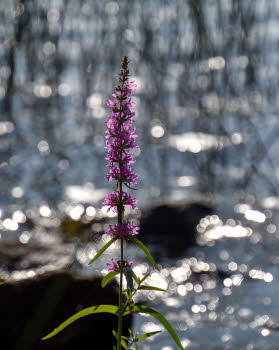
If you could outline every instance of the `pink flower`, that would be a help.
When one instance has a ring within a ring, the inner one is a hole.
[[[109,271],[113,271],[120,272],[121,266],[121,261],[117,259],[112,259],[112,260],[111,264],[107,264],[108,268]],[[133,263],[133,261],[129,261],[125,260],[122,263],[122,268],[129,267],[131,267]]]
[[[117,167],[111,167],[109,171],[106,176],[109,182],[110,181],[111,183],[112,179],[118,180],[116,181],[121,182],[119,181],[130,184],[137,184],[138,175],[135,174],[134,169],[133,170],[130,166],[124,165],[125,166]]]
[[[123,223],[114,225],[109,225],[109,229],[106,230],[106,233],[111,236],[117,237],[121,237],[122,238],[128,235],[137,235],[138,233],[139,227],[135,226],[130,222],[128,221],[124,221]]]
[[[132,207],[132,209],[138,209],[136,205],[137,201],[138,200],[134,197],[123,191],[122,190],[122,195],[120,199],[120,195],[121,195],[119,190],[117,190],[106,196],[103,203],[104,205],[109,207],[108,210],[108,212],[111,208],[114,212],[115,210],[119,204],[121,204]]]
[[[118,102],[117,100],[111,101],[112,100],[108,100],[107,105],[111,108],[115,108]]]
[[[123,151],[121,160],[118,152],[112,151],[111,151],[105,159],[109,161],[109,165],[113,166],[115,163],[124,164],[131,164],[135,162],[134,157],[133,155],[127,152]]]

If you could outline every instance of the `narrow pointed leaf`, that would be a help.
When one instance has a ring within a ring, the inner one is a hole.
[[[112,271],[110,272],[105,276],[104,277],[102,280],[101,285],[103,288],[111,281],[111,279],[119,273],[118,271]]]
[[[121,339],[121,343],[122,347],[126,348],[125,349],[129,350],[128,346],[124,339]]]
[[[118,340],[119,337],[117,332],[114,330],[112,330],[112,332],[115,338]]]
[[[143,283],[150,275],[150,273],[147,273],[140,281],[140,283]]]
[[[131,268],[129,267],[124,267],[123,270],[123,272],[126,278],[127,286],[130,291],[133,291],[134,287],[133,289],[133,273]]]
[[[141,341],[156,334],[161,333],[161,331],[153,331],[155,332],[151,332],[143,334],[140,336],[136,337],[134,341],[137,342]]]
[[[138,290],[149,290],[160,291],[167,292],[165,291],[167,290],[163,289],[157,287],[151,286],[140,286],[139,285]]]
[[[133,278],[134,280],[137,284],[138,286],[140,284],[140,280],[133,271]]]
[[[89,265],[91,264],[100,257],[109,246],[117,240],[117,237],[115,237],[113,238],[100,249],[94,257],[89,263]]]
[[[132,299],[132,295],[133,297],[132,292],[128,287],[127,292],[127,294],[129,299]]]
[[[138,239],[134,236],[130,235],[127,235],[127,237],[138,245],[143,251],[146,255],[149,260],[154,267],[159,271],[159,268],[151,254],[145,245]]]
[[[128,341],[128,338],[123,336],[121,338],[121,345],[126,349],[128,349],[128,345],[126,343],[124,339],[127,339]],[[112,330],[113,335],[114,335],[118,342],[119,337],[118,333],[114,330]]]
[[[114,330],[112,330],[113,335],[117,338],[115,339],[118,339],[118,333]],[[120,338],[127,340],[128,340],[128,337],[122,335],[122,337]]]
[[[81,318],[88,315],[96,313],[110,313],[116,315],[118,315],[118,307],[113,305],[99,305],[91,307],[82,310],[69,318],[61,324],[55,329],[50,333],[43,338],[41,339],[44,340],[51,338],[60,332],[69,325],[80,318]]]
[[[133,305],[131,306],[126,308],[126,310],[123,315],[124,316],[133,313],[143,313],[148,314],[152,316],[158,320],[166,329],[169,333],[175,342],[181,350],[185,350],[184,349],[179,339],[174,330],[167,320],[162,315],[151,308],[147,306],[143,305]]]

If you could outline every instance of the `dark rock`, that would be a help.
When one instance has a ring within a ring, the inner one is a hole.
[[[141,221],[141,235],[143,238],[143,242],[154,244],[159,244],[165,248],[166,253],[168,256],[177,257],[188,248],[196,244],[196,227],[199,222],[204,216],[212,214],[212,209],[204,204],[197,203],[193,203],[186,206],[177,206],[163,205],[156,207],[144,215]]]
[[[103,289],[100,283],[100,278],[89,278],[74,276],[67,272],[56,272],[25,280],[7,283],[0,285],[1,322],[0,323],[1,345],[2,349],[17,350],[73,350],[89,348],[96,349],[111,349],[116,340],[112,334],[112,329],[117,330],[117,316],[103,313],[86,316],[76,321],[54,337],[44,341],[39,340],[50,332],[69,317],[84,308],[100,304],[117,304],[118,298],[114,283]],[[127,334],[127,328],[130,327],[131,318],[126,316],[123,320],[123,326]]]

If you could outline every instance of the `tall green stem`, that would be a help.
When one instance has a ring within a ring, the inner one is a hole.
[[[119,307],[118,326],[118,337],[117,350],[121,350],[121,345],[122,327],[122,316],[123,312],[122,307],[122,300],[123,282],[123,272],[121,267],[120,277],[119,296]],[[121,239],[121,263],[123,260],[123,239]]]
[[[123,309],[122,311],[123,306],[122,301],[123,281],[123,262],[124,258],[123,245],[123,238],[121,238],[121,250],[120,267],[121,265],[120,272],[120,279],[119,294],[118,311],[119,309],[118,322],[118,335],[117,350],[121,350],[121,346],[122,326],[122,321]],[[121,203],[118,207],[118,223],[121,224],[122,222],[123,215],[123,211],[124,209],[122,204]],[[120,195],[122,198],[122,182],[120,182]]]

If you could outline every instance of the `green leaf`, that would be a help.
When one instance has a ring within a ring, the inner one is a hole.
[[[165,291],[167,290],[163,289],[157,287],[151,286],[140,286],[139,285],[138,290],[149,290],[160,291],[167,292]]]
[[[50,333],[43,338],[41,339],[44,340],[49,339],[57,334],[69,325],[80,318],[81,318],[88,315],[96,313],[110,313],[118,316],[118,307],[113,305],[97,305],[82,310],[69,318],[61,324],[55,329]]]
[[[124,339],[128,340],[128,338],[123,336],[121,338],[121,345],[126,349],[128,349],[128,345],[126,343]],[[118,342],[119,337],[118,333],[114,330],[112,330],[113,335],[114,335]]]
[[[116,339],[118,340],[119,337],[117,332],[114,330],[112,330],[112,332]]]
[[[94,257],[89,263],[89,265],[91,264],[100,257],[109,246],[117,240],[117,237],[115,237],[113,238],[100,249]]]
[[[140,280],[140,284],[144,282],[150,275],[150,273],[148,273],[141,279]]]
[[[110,282],[112,278],[116,276],[119,272],[117,271],[112,271],[108,273],[102,280],[101,285],[103,288]]]
[[[140,283],[140,280],[133,271],[133,278],[137,285],[141,284]]]
[[[133,293],[132,295],[132,291],[128,288],[127,290],[127,294],[129,299],[132,299]]]
[[[142,335],[135,338],[134,341],[134,342],[138,342],[143,340],[156,334],[160,333],[162,331],[153,331],[155,332],[151,332],[143,334]]]
[[[129,348],[127,344],[124,339],[121,339],[121,343],[122,347],[123,347],[128,350],[129,350]]]
[[[171,325],[169,323],[162,315],[151,308],[147,306],[143,305],[134,305],[127,307],[125,313],[124,311],[123,316],[133,313],[143,313],[148,314],[155,318],[164,326],[180,349],[185,350],[184,349],[179,339]]]
[[[143,251],[146,255],[149,260],[155,268],[159,271],[159,268],[151,254],[145,245],[138,239],[134,236],[130,235],[127,235],[127,237],[138,245]]]
[[[133,289],[133,272],[131,268],[129,267],[124,267],[122,270],[126,278],[127,286],[130,291],[133,291],[134,287]]]
[[[114,330],[112,330],[113,335],[117,338],[115,339],[118,339],[118,333]],[[122,339],[128,340],[128,337],[122,335]]]

